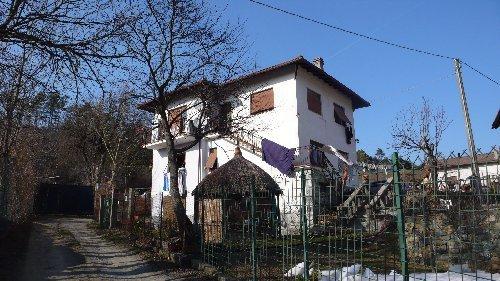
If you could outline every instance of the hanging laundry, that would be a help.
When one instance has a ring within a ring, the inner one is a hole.
[[[353,134],[352,127],[350,126],[345,126],[345,130],[346,142],[347,144],[351,144],[353,136],[354,136]]]
[[[282,173],[287,175],[291,175],[293,173],[294,169],[293,163],[294,159],[294,154],[295,150],[284,147],[278,144],[267,139],[263,139],[261,143],[262,151],[262,159],[267,163],[272,166],[276,168]]]
[[[330,145],[325,145],[322,147],[318,149],[320,150],[327,153],[332,154],[336,156],[343,162],[349,166],[352,166],[353,164],[354,163],[345,158],[339,150]]]
[[[169,192],[170,190],[170,174],[169,172],[165,172],[163,175],[164,182],[163,183],[163,191],[165,192]]]
[[[182,197],[183,196],[187,193],[186,178],[186,168],[182,167],[178,169],[178,177],[179,193]]]

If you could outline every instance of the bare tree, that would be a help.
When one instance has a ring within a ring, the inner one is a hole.
[[[95,107],[96,111],[94,118],[95,120],[92,125],[94,130],[101,139],[110,162],[109,167],[109,175],[108,180],[114,183],[119,175],[122,167],[130,165],[135,158],[134,156],[141,150],[141,141],[143,137],[143,129],[145,125],[144,114],[137,109],[131,97],[131,93],[127,91],[123,91],[119,93],[112,93],[98,102]]]
[[[128,52],[134,57],[137,68],[141,73],[133,77],[146,78],[135,82],[138,87],[137,96],[142,99],[148,101],[147,107],[161,117],[161,133],[166,141],[166,151],[170,176],[170,194],[172,198],[174,212],[179,227],[185,234],[185,242],[193,242],[194,233],[179,194],[178,177],[178,167],[176,156],[194,146],[207,135],[215,133],[224,136],[232,133],[244,123],[243,118],[234,118],[239,115],[233,111],[240,87],[238,80],[230,80],[245,70],[245,48],[240,27],[234,27],[227,23],[223,24],[221,18],[222,14],[209,9],[204,2],[189,0],[147,0],[130,8],[140,17],[128,26],[127,33]],[[192,127],[192,141],[182,146],[174,146],[174,141],[181,132],[184,123]],[[190,102],[181,107],[174,108],[180,102],[188,98]],[[184,242],[184,250],[188,251],[189,245]]]
[[[0,139],[1,161],[0,165],[2,172],[0,179],[0,186],[3,191],[2,205],[4,214],[8,215],[6,207],[8,207],[7,200],[12,187],[13,155],[20,136],[20,132],[25,128],[35,124],[41,115],[41,111],[49,96],[51,85],[42,80],[40,76],[44,73],[47,67],[46,63],[38,61],[33,55],[33,50],[29,48],[21,49],[20,55],[12,55],[6,56],[4,53],[4,58],[8,58],[8,66],[0,66]]]
[[[2,180],[0,184],[7,191],[10,187],[12,152],[14,148],[19,129],[28,121],[38,123],[43,122],[42,117],[38,112],[39,106],[52,93],[58,95],[65,90],[70,90],[72,94],[76,91],[76,98],[78,102],[80,90],[84,88],[90,93],[110,82],[111,75],[118,65],[118,59],[124,56],[126,50],[120,40],[124,25],[132,16],[124,7],[125,1],[99,0],[0,0],[0,68],[2,79],[0,87],[2,108],[0,112],[2,120]]]
[[[64,86],[68,84],[77,94],[77,98],[81,87],[93,88],[87,84],[97,82],[100,87],[107,81],[112,73],[109,67],[114,67],[117,58],[124,57],[125,51],[119,39],[124,23],[130,19],[130,14],[124,10],[122,1],[104,0],[0,0],[0,64],[5,64],[4,55],[17,54],[20,49],[27,48],[31,49],[32,55],[51,67],[45,76],[59,86]]]
[[[422,103],[419,107],[415,106],[410,107],[401,111],[396,118],[397,122],[392,127],[391,133],[393,142],[392,147],[397,150],[402,150],[408,153],[423,153],[426,165],[434,170],[437,166],[437,157],[438,147],[442,139],[443,134],[448,127],[450,123],[446,117],[446,113],[442,107],[438,108],[433,108],[430,103],[426,98],[422,98]],[[437,175],[434,171],[431,176],[434,180]]]

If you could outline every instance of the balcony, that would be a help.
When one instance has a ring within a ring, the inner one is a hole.
[[[148,136],[146,136],[144,148],[149,149],[155,150],[162,149],[166,147],[165,131],[165,127],[160,124],[158,126],[150,131]],[[194,136],[192,134],[192,126],[180,126],[172,128],[172,133],[175,137],[174,142],[174,146],[177,147],[195,140]]]
[[[195,139],[193,135],[198,126],[199,119],[195,118],[188,120],[184,117],[180,117],[178,122],[172,125],[171,130],[172,133],[175,137],[174,142],[174,146],[182,145],[194,141]],[[223,135],[227,135],[230,130],[231,124],[231,119],[228,114],[217,116],[220,118],[209,118],[203,128],[215,132],[207,137],[211,138]],[[162,121],[159,124],[155,125],[146,137],[144,147],[148,149],[161,149],[166,147],[165,133],[166,129]]]

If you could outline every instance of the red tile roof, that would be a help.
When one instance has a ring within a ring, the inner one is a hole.
[[[467,156],[464,156],[460,157],[455,157],[442,160],[439,161],[438,166],[440,168],[444,168],[445,164],[447,168],[451,167],[464,166],[464,167],[472,165],[471,164],[471,157]],[[479,154],[477,156],[477,161],[479,165],[490,164],[499,164],[499,155],[498,151],[493,150],[489,153]]]

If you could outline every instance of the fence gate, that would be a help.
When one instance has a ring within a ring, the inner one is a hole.
[[[100,227],[105,228],[109,227],[110,214],[111,208],[111,198],[109,198],[105,196],[101,196],[100,201]]]

